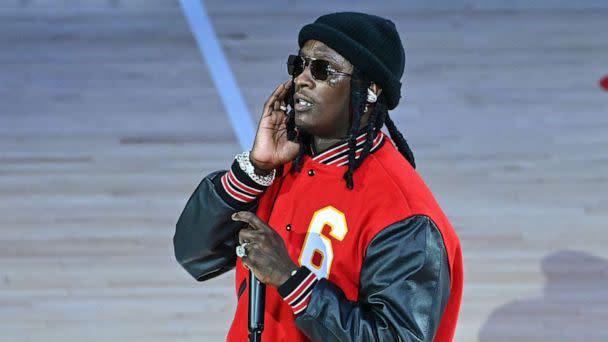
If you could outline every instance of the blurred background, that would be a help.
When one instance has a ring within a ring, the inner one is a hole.
[[[298,29],[324,13],[341,10],[364,11],[394,20],[407,50],[403,98],[392,114],[414,151],[419,171],[450,218],[462,241],[465,265],[465,289],[455,341],[608,341],[608,93],[600,84],[608,69],[608,0],[567,1],[479,0],[345,1],[220,1],[168,0],[2,0],[0,4],[0,341],[224,341],[236,305],[232,273],[198,284],[174,260],[172,242],[175,222],[192,191],[207,172],[228,167],[234,155],[242,150],[239,140],[256,124],[264,102],[278,83],[286,79],[285,56],[296,51]],[[205,25],[213,28],[213,35],[192,34]],[[212,58],[202,58],[208,51],[224,52]],[[228,119],[238,111],[240,123]],[[229,109],[224,102],[244,105]]]

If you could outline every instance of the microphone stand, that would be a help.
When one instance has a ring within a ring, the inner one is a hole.
[[[249,270],[249,277],[250,281],[249,292],[248,327],[249,333],[249,342],[261,342],[261,337],[264,327],[265,296],[265,284],[261,283],[255,276],[251,270]]]

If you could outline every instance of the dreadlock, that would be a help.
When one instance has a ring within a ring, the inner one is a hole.
[[[384,94],[380,94],[376,103],[372,104],[367,103],[367,89],[372,82],[360,69],[354,68],[350,83],[351,87],[350,105],[349,109],[350,123],[349,133],[347,138],[349,147],[348,154],[348,168],[343,177],[349,190],[354,188],[353,176],[354,172],[370,154],[374,139],[385,123],[390,136],[395,143],[398,150],[412,166],[416,168],[414,156],[407,142],[390,117]],[[288,139],[292,141],[299,140],[300,150],[293,163],[294,170],[300,173],[305,153],[309,150],[313,138],[303,131],[295,132],[295,118],[293,96],[296,87],[293,83],[287,96],[288,103],[292,109],[288,112],[287,129]],[[362,115],[365,110],[366,104],[371,110],[365,130],[367,134],[360,156],[356,158],[356,140],[361,122]]]

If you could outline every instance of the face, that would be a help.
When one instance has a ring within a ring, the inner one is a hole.
[[[295,122],[297,127],[314,136],[331,139],[339,139],[346,136],[350,125],[349,111],[350,95],[350,76],[332,74],[324,81],[314,79],[310,72],[310,67],[306,67],[302,73],[294,78],[295,91],[294,98]],[[339,54],[320,41],[308,40],[300,50],[299,56],[326,60],[330,62],[331,67],[336,71],[343,73],[352,74],[353,68],[352,64]],[[297,105],[301,99],[311,104],[309,105]]]

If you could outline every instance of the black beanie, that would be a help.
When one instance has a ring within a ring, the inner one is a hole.
[[[322,42],[339,53],[381,87],[387,101],[388,109],[394,109],[397,105],[401,96],[401,86],[400,79],[404,72],[405,54],[399,35],[393,22],[387,19],[372,15],[354,12],[340,12],[321,16],[314,23],[304,26],[300,31],[298,40],[300,48],[309,40],[314,39]]]

